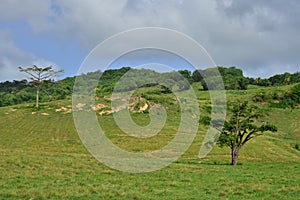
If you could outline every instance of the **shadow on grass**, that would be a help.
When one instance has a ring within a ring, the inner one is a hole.
[[[231,166],[233,165],[229,162],[225,162],[211,161],[202,161],[204,162],[200,162],[200,164],[207,165],[220,165],[223,166],[221,165],[225,166],[223,165],[227,166]],[[242,163],[237,163],[237,165],[242,165]]]

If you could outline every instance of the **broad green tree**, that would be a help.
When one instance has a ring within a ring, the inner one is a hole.
[[[277,131],[277,127],[269,123],[262,120],[265,115],[263,111],[256,106],[250,105],[247,101],[243,102],[238,101],[238,102],[231,103],[228,107],[228,117],[225,122],[222,126],[216,121],[211,122],[214,127],[215,128],[220,131],[220,135],[217,144],[221,147],[228,146],[231,150],[231,164],[236,165],[238,161],[238,157],[241,149],[246,143],[255,138],[262,135],[268,131],[275,132]]]
[[[39,107],[39,95],[40,89],[44,86],[45,82],[46,82],[59,75],[59,73],[63,72],[63,70],[54,70],[52,66],[47,67],[43,68],[37,67],[36,65],[32,65],[34,66],[26,68],[18,67],[19,71],[23,72],[30,75],[30,80],[31,80],[30,84],[34,86],[36,89],[36,109],[40,108]]]

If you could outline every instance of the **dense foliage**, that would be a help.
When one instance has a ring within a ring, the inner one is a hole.
[[[244,77],[243,71],[235,67],[226,68],[219,65],[217,68],[210,68],[202,70],[196,70],[192,72],[188,70],[182,70],[163,73],[159,73],[155,71],[147,69],[133,69],[129,67],[125,67],[118,69],[110,69],[103,72],[97,71],[79,75],[77,79],[77,89],[87,92],[96,92],[96,96],[102,96],[112,92],[113,90],[120,91],[129,91],[141,86],[142,83],[146,82],[148,83],[142,87],[146,87],[160,85],[160,90],[156,93],[171,93],[173,89],[179,91],[189,89],[190,84],[197,82],[203,86],[203,90],[214,89],[241,90],[246,90],[249,84],[263,86],[279,85],[290,84],[300,82],[300,72],[292,74],[286,73],[274,76],[267,79],[255,78],[257,79]],[[26,80],[14,81],[8,81],[0,83],[0,106],[5,106],[28,102],[35,102],[34,87]],[[73,89],[74,82],[76,77],[70,77],[57,81],[49,80],[40,92],[40,101],[46,101],[64,99],[71,96]],[[291,90],[280,93],[269,94],[265,92],[260,93],[253,97],[253,100],[257,102],[269,102],[278,107],[293,107],[299,103],[299,85]],[[116,84],[125,74],[127,81],[115,88]],[[96,89],[92,86],[97,85]]]
[[[7,81],[0,84],[0,106],[6,106],[18,104],[26,102],[31,103],[36,100],[35,92],[35,88],[29,84],[27,80],[22,80],[20,81],[13,81],[11,82]],[[71,95],[74,81],[74,78],[66,78],[56,82],[52,81],[48,81],[45,85],[45,87],[41,90],[40,95],[40,101],[50,101],[54,100],[63,99]]]
[[[249,83],[253,85],[264,86],[272,86],[285,85],[299,83],[300,81],[300,72],[297,72],[293,74],[287,72],[283,74],[278,74],[273,76],[269,78],[261,79],[263,78],[255,78],[257,79],[252,78],[248,78]]]
[[[254,95],[252,99],[254,102],[261,103],[266,103],[273,107],[284,108],[294,108],[298,105],[300,104],[300,84],[295,84],[297,85],[292,86],[289,90],[272,92],[273,91],[262,91]]]
[[[193,74],[192,79],[196,82],[201,82],[204,90],[213,89],[221,89],[225,88],[227,90],[246,90],[247,88],[248,82],[247,78],[244,77],[243,74],[242,70],[238,69],[234,67],[227,68],[220,66],[216,68],[210,68],[203,70],[197,70],[193,72]],[[221,75],[222,79],[218,79]],[[207,88],[209,84],[211,88]],[[220,80],[224,80],[221,83]]]

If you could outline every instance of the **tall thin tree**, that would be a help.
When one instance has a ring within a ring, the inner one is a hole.
[[[36,89],[36,109],[40,108],[39,107],[39,94],[40,90],[44,85],[44,83],[54,77],[58,76],[59,74],[60,73],[64,71],[62,70],[54,70],[52,66],[47,67],[43,68],[37,67],[36,65],[32,65],[34,66],[26,68],[18,67],[19,71],[26,73],[30,75],[30,80],[31,80],[30,84],[34,86]]]

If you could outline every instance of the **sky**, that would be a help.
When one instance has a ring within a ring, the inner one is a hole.
[[[148,27],[158,27],[172,29],[186,34],[203,46],[217,65],[229,67],[234,66],[243,69],[245,75],[251,77],[268,77],[280,73],[288,72],[292,73],[300,71],[300,0],[254,0],[250,1],[238,0],[107,0],[1,0],[0,11],[0,81],[11,80],[17,80],[27,77],[18,71],[17,66],[28,67],[34,65],[41,67],[52,66],[56,69],[61,69],[65,71],[61,78],[76,75],[81,64],[92,49],[111,36],[130,29]],[[177,69],[185,68],[181,62],[168,64]],[[135,63],[123,61],[118,63],[125,66]],[[205,68],[210,66],[200,66]]]

